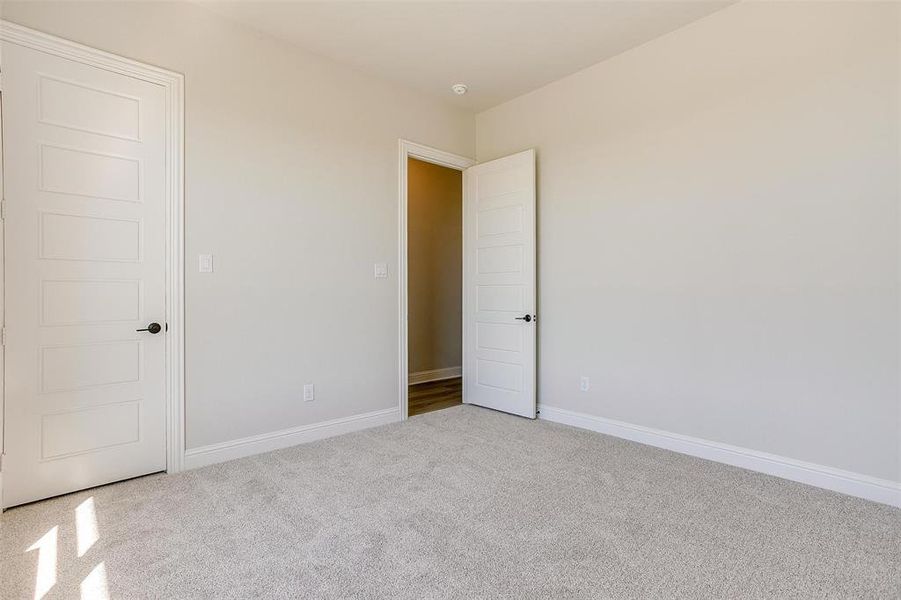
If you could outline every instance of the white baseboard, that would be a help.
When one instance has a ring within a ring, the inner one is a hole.
[[[186,450],[184,462],[184,469],[190,469],[262,453],[368,428],[400,421],[399,408],[391,408],[273,432]]]
[[[451,367],[413,373],[409,374],[409,385],[460,377],[462,376],[462,366]]]
[[[894,506],[901,507],[901,483],[780,456],[655,429],[541,404],[539,418],[590,430],[656,447],[735,466],[858,497]]]

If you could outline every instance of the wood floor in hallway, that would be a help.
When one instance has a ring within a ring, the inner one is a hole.
[[[462,377],[438,381],[409,385],[409,417],[462,404]]]

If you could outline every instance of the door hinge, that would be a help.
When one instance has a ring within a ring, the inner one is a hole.
[[[1,329],[0,330],[0,346],[5,347],[6,343],[6,332],[5,327]]]
[[[5,220],[6,216],[6,211],[7,203],[5,199],[5,198],[1,199],[0,200],[0,220]]]

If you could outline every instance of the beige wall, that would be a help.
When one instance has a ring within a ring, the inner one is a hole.
[[[406,138],[464,155],[474,154],[474,117],[466,113],[267,38],[187,3],[141,2],[90,3],[3,2],[3,19],[186,74],[186,425],[188,448],[196,447],[397,406],[397,194],[397,138]],[[197,254],[215,254],[215,274],[197,273]],[[389,262],[389,280],[373,279],[373,264]],[[316,401],[302,402],[303,383],[316,383]]]
[[[409,371],[413,373],[462,366],[462,172],[414,159],[408,159],[408,307]]]
[[[899,481],[899,468],[899,5],[844,2],[742,2],[612,59],[477,116],[477,157],[484,161],[530,147],[537,148],[539,168],[539,400],[545,404]],[[579,392],[579,376],[591,376],[591,391]]]
[[[898,6],[890,3],[744,2],[478,116],[478,157],[485,160],[535,146],[539,156],[539,399],[548,404],[899,481],[899,407]],[[187,431],[189,448],[395,406],[397,401],[397,289],[392,280],[373,280],[372,263],[386,261],[396,273],[397,138],[403,137],[467,156],[474,153],[472,116],[261,36],[186,3],[3,2],[2,18],[186,74]],[[196,255],[216,254],[216,273],[197,274]],[[317,401],[300,402],[302,383],[316,382]],[[578,392],[579,375],[591,376],[591,392]]]

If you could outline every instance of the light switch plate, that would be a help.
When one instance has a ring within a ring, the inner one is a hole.
[[[213,255],[209,254],[200,254],[199,257],[199,272],[204,273],[213,273]]]
[[[315,391],[314,384],[310,383],[303,386],[303,401],[308,402],[315,400]]]
[[[374,274],[375,278],[380,279],[388,279],[388,268],[387,263],[376,263],[374,266]]]

